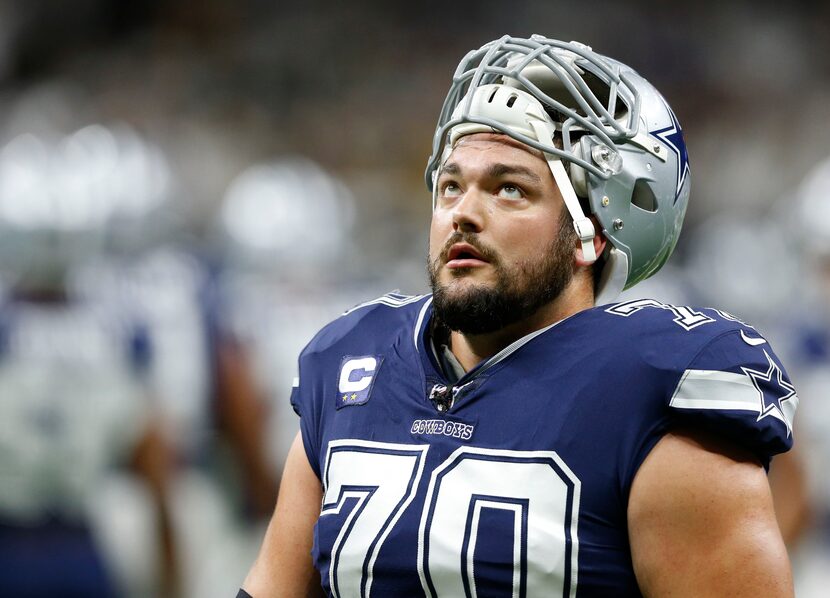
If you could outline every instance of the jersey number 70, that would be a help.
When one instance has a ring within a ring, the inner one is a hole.
[[[488,532],[482,521],[511,521],[512,544],[505,542],[513,564],[510,594],[516,598],[540,593],[568,598],[576,594],[578,549],[577,528],[580,482],[554,451],[516,451],[461,447],[433,471],[426,492],[419,528],[418,572],[426,597],[477,597],[477,582],[487,578],[487,572],[476,572],[477,550],[483,550]],[[384,443],[349,439],[330,442],[323,477],[325,490],[320,519],[334,515],[345,517],[331,550],[329,581],[333,596],[371,596],[373,568],[381,547],[418,492],[429,446]]]

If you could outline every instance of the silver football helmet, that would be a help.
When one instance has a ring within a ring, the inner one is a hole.
[[[678,120],[660,93],[630,67],[592,51],[588,46],[575,42],[567,43],[535,35],[528,39],[505,36],[468,53],[457,67],[452,84],[441,111],[425,176],[435,202],[435,182],[442,166],[460,137],[477,132],[500,132],[543,152],[570,214],[587,260],[599,259],[602,269],[596,292],[596,304],[612,301],[620,292],[657,272],[674,250],[686,210],[690,187],[688,156]],[[586,211],[594,215],[609,243],[602,257],[594,254],[592,240],[596,233]]]

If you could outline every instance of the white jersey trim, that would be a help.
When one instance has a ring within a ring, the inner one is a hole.
[[[416,349],[416,352],[420,353],[419,344],[419,335],[420,335],[424,319],[429,307],[432,303],[433,299],[431,296],[425,303],[422,307],[420,311],[414,328],[413,339],[414,344]],[[419,297],[419,299],[424,297],[425,295]]]
[[[347,315],[361,308],[373,305],[383,305],[394,308],[399,308],[416,302],[429,295],[425,294],[412,296],[406,296],[390,293],[377,298],[357,305],[345,311],[342,315]]]

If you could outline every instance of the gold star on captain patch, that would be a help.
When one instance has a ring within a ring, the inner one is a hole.
[[[357,399],[357,396],[354,392],[351,396],[351,400],[353,401]]]
[[[348,394],[344,394],[342,397],[342,399],[345,403],[348,399]]]

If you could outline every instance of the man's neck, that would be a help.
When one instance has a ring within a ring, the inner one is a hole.
[[[484,360],[488,359],[520,338],[560,321],[580,311],[593,307],[594,299],[592,292],[580,292],[572,284],[558,298],[542,307],[529,317],[490,333],[472,335],[454,331],[450,333],[450,349],[464,369],[468,371]]]

